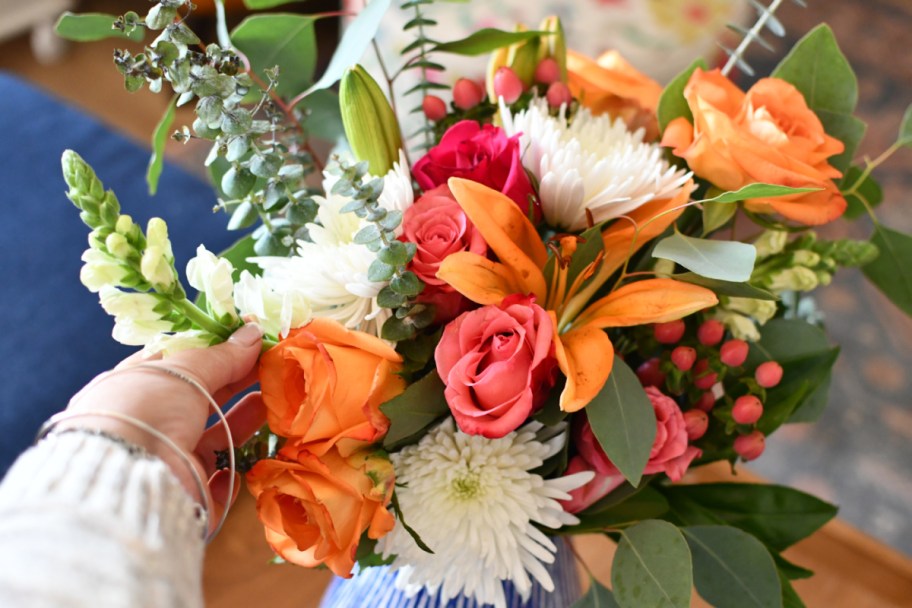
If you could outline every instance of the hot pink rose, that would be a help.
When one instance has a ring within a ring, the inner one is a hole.
[[[436,305],[436,323],[446,323],[468,308],[470,302],[449,285],[435,276],[440,265],[447,256],[462,251],[468,251],[485,256],[488,249],[487,244],[444,185],[427,192],[404,213],[402,239],[416,244],[417,251],[408,268],[427,285],[419,297],[419,301]]]
[[[462,314],[446,326],[435,353],[438,372],[446,385],[445,397],[458,426],[465,433],[493,438],[503,437],[523,424],[535,408],[541,404],[555,380],[556,361],[553,354],[553,325],[547,313],[528,296],[515,295],[508,298],[499,306],[487,306]]]
[[[689,445],[683,413],[673,399],[662,393],[655,387],[649,386],[645,390],[654,408],[657,421],[657,434],[644,473],[648,475],[664,473],[674,482],[679,481],[685,474],[691,462],[703,453],[700,449]],[[600,499],[622,484],[625,479],[603,451],[590,427],[588,420],[584,420],[574,428],[574,444],[578,452],[568,464],[568,474],[591,469],[597,476],[588,484],[571,492],[571,500],[563,503],[566,511],[573,513],[580,512]]]
[[[466,178],[500,191],[513,200],[524,210],[529,210],[530,196],[534,196],[534,190],[521,162],[518,136],[509,137],[498,127],[488,124],[482,126],[476,121],[464,120],[450,127],[442,137],[440,143],[414,164],[412,174],[422,189],[427,190],[445,184],[450,177]],[[540,216],[536,205],[536,218]]]

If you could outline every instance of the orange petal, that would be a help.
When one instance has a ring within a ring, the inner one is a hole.
[[[450,178],[448,185],[454,197],[503,265],[510,269],[523,286],[517,293],[533,293],[540,302],[544,302],[547,293],[545,280],[541,270],[547,261],[547,252],[535,228],[514,201],[501,193],[479,183],[459,178]]]
[[[509,295],[528,293],[524,285],[507,266],[470,252],[458,252],[445,258],[438,269],[437,277],[474,302],[483,305],[498,305]]]
[[[649,323],[661,323],[678,319],[718,303],[718,298],[712,291],[703,287],[669,279],[649,279],[625,285],[603,298],[593,303],[580,317],[575,324],[577,328],[586,327],[600,328],[633,326]]]
[[[563,411],[574,412],[583,408],[598,394],[609,377],[613,364],[614,353],[612,344],[607,334],[601,329],[591,326],[573,330],[560,336],[555,333],[555,353],[560,368],[567,380],[560,398],[560,406]]]

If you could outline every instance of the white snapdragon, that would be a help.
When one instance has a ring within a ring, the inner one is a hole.
[[[762,259],[779,253],[783,251],[787,243],[788,237],[788,233],[784,231],[772,230],[766,230],[760,235],[754,243],[757,253],[757,258]]]
[[[810,291],[816,288],[820,282],[816,273],[811,269],[801,266],[794,267],[785,269],[773,275],[770,289],[775,292],[790,291]]]
[[[306,324],[312,316],[310,306],[303,294],[296,291],[286,291],[282,293],[275,291],[263,277],[255,277],[247,271],[243,271],[238,282],[234,287],[234,303],[244,318],[251,317],[264,328],[266,334],[281,337],[286,336],[290,330]]]
[[[173,253],[167,230],[167,226],[161,218],[153,218],[148,221],[146,233],[147,244],[141,260],[140,267],[143,278],[158,289],[165,290],[170,289],[177,279],[173,267]]]
[[[205,295],[207,305],[218,319],[226,319],[229,324],[238,321],[238,316],[234,306],[232,273],[234,269],[230,261],[216,256],[202,245],[197,248],[197,255],[187,263],[187,277],[189,284]]]
[[[204,348],[210,346],[213,341],[213,337],[210,333],[199,330],[189,330],[172,334],[162,333],[158,333],[145,345],[144,352],[146,356],[151,356],[159,353],[166,357],[185,350]]]
[[[130,273],[129,269],[120,263],[117,259],[98,249],[88,249],[83,254],[81,258],[85,263],[80,271],[80,281],[91,292],[96,293],[106,286],[120,286]]]
[[[160,314],[156,309],[161,302],[154,295],[142,293],[126,293],[108,285],[103,287],[99,291],[100,302],[105,311],[115,319],[115,326],[111,334],[117,342],[128,345],[142,346],[153,340],[159,333],[171,331],[172,323],[162,319]]]

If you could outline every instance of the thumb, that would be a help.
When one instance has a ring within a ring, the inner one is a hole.
[[[261,350],[261,340],[264,331],[257,323],[248,323],[239,329],[225,342],[209,348],[181,351],[168,358],[167,363],[180,367],[198,379],[211,394],[228,385],[246,378],[255,365]]]

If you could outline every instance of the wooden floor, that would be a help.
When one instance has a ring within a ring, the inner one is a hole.
[[[862,97],[879,99],[882,104],[869,108],[866,118],[872,122],[873,152],[886,146],[899,121],[903,96],[912,89],[909,44],[912,20],[904,20],[912,0],[814,0],[808,13],[786,8],[784,21],[802,27],[824,17],[831,20],[841,39],[858,43],[849,51],[853,63],[863,62]],[[912,606],[912,566],[909,559],[838,520],[785,554],[790,560],[817,571],[815,578],[794,585],[811,608],[883,608]],[[205,565],[205,589],[208,608],[310,608],[318,605],[320,594],[330,578],[329,573],[268,564],[272,554],[266,545],[249,496],[244,491],[221,535],[211,545]],[[43,66],[33,62],[26,37],[0,44],[0,69],[11,70],[102,118],[109,125],[141,142],[147,141],[164,106],[165,98],[143,92],[130,96],[122,90],[122,80],[111,65],[111,44],[106,42],[73,46],[63,62]],[[900,354],[887,359],[873,357],[847,337],[843,360],[867,362],[859,370],[872,369],[870,383],[894,387],[892,419],[901,428],[898,436],[912,439],[912,426],[909,339],[911,324],[887,309],[887,318],[880,320],[887,344]],[[911,189],[908,157],[886,164],[888,199],[895,202],[884,210],[893,226],[912,232],[912,215],[902,197]],[[584,537],[577,540],[578,551],[601,581],[608,582],[613,546],[601,537]],[[87,0],[82,10],[113,3],[111,11],[142,10],[146,0]],[[206,152],[170,143],[168,150],[170,159],[192,168],[191,160]],[[838,286],[833,292],[837,315],[847,299],[858,308],[859,290]],[[909,459],[892,462],[893,468],[908,477],[898,477],[897,488],[909,480]],[[837,471],[820,471],[809,485],[827,482],[832,489]],[[716,480],[727,476],[723,467],[701,472],[702,478]],[[904,525],[912,521],[912,502],[899,501],[907,516]],[[866,449],[871,453],[881,450],[876,433]],[[856,511],[869,508],[865,496],[857,496]],[[869,24],[854,39],[850,32],[861,23]],[[861,14],[871,6],[878,20]],[[847,366],[842,376],[861,373]],[[862,395],[877,400],[877,391]],[[867,77],[877,71],[881,80]],[[878,300],[877,307],[890,306]],[[892,385],[883,381],[885,372]],[[847,319],[844,326],[856,326]]]

